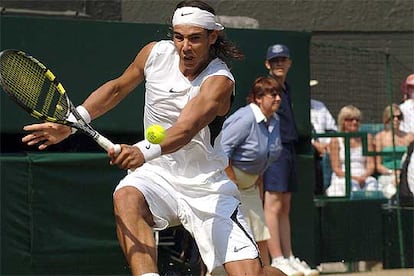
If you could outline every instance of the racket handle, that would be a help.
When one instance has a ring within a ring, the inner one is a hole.
[[[117,155],[121,152],[121,148],[120,144],[114,144],[114,147],[113,148],[115,152],[115,155]]]
[[[114,149],[116,155],[118,155],[119,154],[121,150],[121,146],[118,144],[113,144],[110,140],[103,136],[99,134],[97,134],[99,135],[95,138],[98,144],[107,151],[111,150],[109,149]]]

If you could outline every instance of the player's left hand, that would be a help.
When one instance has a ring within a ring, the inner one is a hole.
[[[45,150],[49,145],[56,144],[62,141],[68,137],[71,133],[71,128],[63,125],[49,122],[44,123],[27,125],[23,127],[24,130],[31,132],[22,138],[22,142],[30,146],[38,145],[39,150]]]

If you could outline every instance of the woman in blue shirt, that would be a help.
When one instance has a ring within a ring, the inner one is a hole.
[[[241,210],[251,229],[260,251],[264,266],[270,264],[267,246],[267,241],[270,236],[269,232],[265,224],[262,201],[263,189],[262,174],[265,170],[273,161],[277,159],[281,151],[281,143],[279,129],[279,118],[276,112],[280,106],[282,89],[275,79],[268,77],[259,77],[254,82],[250,92],[247,97],[247,105],[240,108],[229,117],[224,123],[222,131],[221,144],[225,152],[229,159],[229,165],[226,170],[227,175],[239,188],[241,195]]]

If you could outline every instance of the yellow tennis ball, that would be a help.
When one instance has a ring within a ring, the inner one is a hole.
[[[159,144],[160,143],[164,140],[166,136],[166,132],[164,128],[160,125],[153,125],[149,127],[148,127],[145,134],[146,139],[151,143],[155,144]]]

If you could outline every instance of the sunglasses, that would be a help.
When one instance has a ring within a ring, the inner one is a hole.
[[[350,118],[346,118],[343,120],[350,122],[355,120],[355,121],[359,122],[360,120],[360,118],[352,117]]]
[[[403,114],[398,114],[400,115],[393,115],[394,120],[396,117],[399,121],[403,120]]]
[[[282,95],[278,92],[273,92],[265,94],[267,96],[271,96],[269,97],[276,98],[277,96],[281,96]]]

